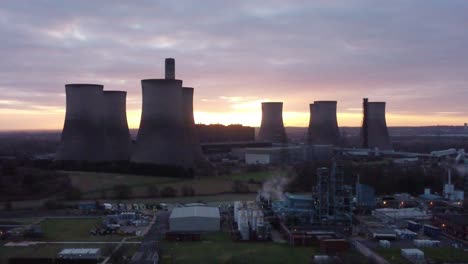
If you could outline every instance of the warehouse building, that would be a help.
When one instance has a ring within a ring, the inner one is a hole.
[[[173,209],[169,218],[169,226],[171,232],[187,232],[210,231],[220,231],[220,215],[219,208],[215,207],[197,206],[193,206],[191,207],[178,207]]]

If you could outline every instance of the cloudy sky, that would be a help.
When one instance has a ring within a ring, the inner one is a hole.
[[[141,79],[162,77],[164,58],[175,57],[177,77],[184,80],[184,85],[195,87],[195,117],[197,123],[240,123],[259,126],[261,114],[260,101],[284,101],[284,122],[288,126],[306,126],[308,122],[308,104],[316,100],[337,100],[339,126],[359,126],[361,122],[361,99],[368,96],[371,101],[387,101],[387,121],[389,125],[461,125],[468,120],[468,1],[461,0],[379,1],[322,0],[308,1],[221,1],[217,0],[171,1],[93,1],[1,0],[0,8],[0,130],[23,129],[60,129],[63,125],[65,102],[64,83],[101,83],[108,90],[128,90],[127,106],[129,125],[138,128],[141,108]]]

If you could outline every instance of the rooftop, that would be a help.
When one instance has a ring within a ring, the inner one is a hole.
[[[65,248],[67,249],[63,249],[59,254],[60,255],[78,255],[95,254],[97,253],[101,250],[98,248]]]
[[[188,207],[177,207],[173,209],[171,213],[170,218],[177,218],[196,217],[220,218],[220,215],[219,208],[215,207],[199,206],[192,206]]]

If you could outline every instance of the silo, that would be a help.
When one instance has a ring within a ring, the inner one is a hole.
[[[389,135],[386,123],[385,110],[386,102],[368,102],[367,99],[364,99],[363,111],[364,113],[363,122],[363,126],[361,129],[362,146],[370,148],[377,148],[381,150],[391,150],[392,146]]]
[[[189,151],[188,143],[184,129],[185,128],[183,112],[182,80],[173,79],[175,70],[173,59],[166,59],[166,76],[169,79],[146,79],[141,81],[142,85],[142,98],[143,98],[141,119],[135,147],[131,160],[136,163],[140,163],[182,166],[187,168],[193,166],[193,158],[192,151]]]
[[[316,145],[336,145],[339,143],[340,135],[339,128],[338,128],[336,112],[337,112],[337,101],[316,101],[310,105],[310,119],[308,131],[308,143]]]
[[[61,142],[56,157],[57,160],[71,161],[82,161],[97,162],[106,160],[105,151],[107,147],[107,140],[104,128],[102,124],[103,118],[103,86],[95,84],[65,84],[66,94],[66,112],[64,126],[61,137]]]
[[[187,139],[192,149],[193,153],[194,162],[198,163],[207,162],[203,154],[200,144],[199,139],[195,125],[193,109],[193,102],[194,88],[188,87],[182,87],[183,105],[183,110],[185,129]]]
[[[107,154],[108,159],[112,161],[127,161],[130,159],[131,147],[131,137],[129,131],[126,114],[126,97],[127,93],[124,91],[104,91],[104,118],[103,123],[108,141]]]
[[[258,136],[258,141],[265,141],[275,143],[287,143],[287,139],[282,117],[283,103],[281,102],[262,102],[262,119],[260,128]]]

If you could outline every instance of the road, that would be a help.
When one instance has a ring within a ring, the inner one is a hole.
[[[168,221],[170,213],[167,211],[158,211],[156,214],[156,219],[150,228],[145,235],[139,250],[134,256],[139,256],[138,260],[134,260],[130,263],[135,264],[140,264],[153,263],[154,258],[159,258],[158,255],[159,243],[163,238],[165,231],[167,231],[169,227],[168,225]]]
[[[362,243],[358,241],[359,240],[355,238],[351,238],[350,240],[353,246],[363,255],[375,261],[376,263],[381,264],[390,264],[389,262],[373,251]]]

